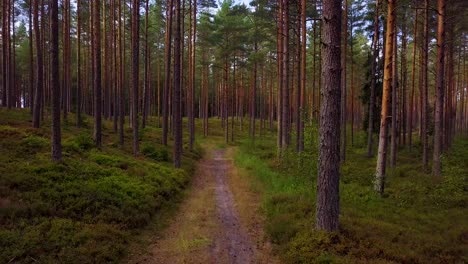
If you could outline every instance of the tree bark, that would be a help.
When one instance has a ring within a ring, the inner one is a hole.
[[[282,43],[283,47],[282,68],[283,66],[282,73],[283,77],[282,90],[282,128],[282,149],[285,150],[289,146],[290,142],[290,102],[289,91],[290,93],[289,84],[289,0],[283,0],[283,39]]]
[[[59,39],[58,4],[58,0],[52,0],[50,4],[51,28],[51,74],[52,96],[52,160],[56,162],[60,162],[62,158],[61,133],[60,120],[60,92],[59,69]]]
[[[93,40],[94,54],[93,59],[94,65],[93,69],[94,75],[94,79],[93,83],[94,89],[94,138],[96,146],[100,148],[102,144],[102,107],[101,103],[102,99],[101,82],[101,39],[100,16],[100,0],[94,0],[93,3],[93,14]]]
[[[180,0],[175,0],[175,21],[174,44],[174,68],[173,101],[172,107],[174,136],[173,153],[174,157],[173,160],[175,168],[180,168],[181,164],[182,144],[182,126],[181,103],[181,40],[182,42],[181,35],[181,26],[182,22],[181,15],[181,5]]]
[[[189,150],[192,151],[195,139],[195,123],[194,116],[195,106],[194,102],[195,86],[195,76],[196,62],[195,58],[196,54],[196,40],[197,8],[197,0],[193,0],[191,7],[190,20],[190,42],[191,42],[189,54],[190,59],[189,76],[190,80],[189,81],[189,91],[188,98],[189,96],[188,111],[188,119],[189,141]]]
[[[134,156],[137,156],[139,151],[138,130],[138,108],[139,96],[138,92],[139,86],[139,14],[140,0],[132,0],[132,34],[131,38],[132,46],[132,91],[133,95],[132,102],[132,118],[133,140],[133,152]]]
[[[31,114],[33,114],[34,91],[34,65],[33,34],[33,27],[32,23],[33,23],[32,19],[33,7],[33,0],[29,0],[28,19],[29,23],[28,27],[29,35],[29,53],[30,57],[29,66],[29,82],[30,80],[29,87],[29,96],[28,101],[26,106],[29,106]]]
[[[34,32],[36,51],[36,77],[34,101],[33,118],[33,128],[40,128],[41,115],[41,111],[43,99],[43,59],[41,35],[41,31],[39,25],[39,0],[33,0],[34,4],[33,21],[34,19]]]
[[[377,71],[377,62],[379,51],[378,47],[379,37],[379,4],[380,4],[379,0],[376,0],[376,3],[374,19],[374,32],[372,46],[372,52],[373,50],[371,65],[371,77],[370,96],[369,107],[368,128],[367,151],[367,157],[373,157],[373,138],[374,118],[375,104],[376,98],[375,91],[376,93]]]
[[[341,84],[342,88],[341,97],[341,126],[342,134],[340,135],[341,139],[341,162],[344,162],[346,159],[346,145],[347,141],[346,134],[346,123],[347,117],[346,113],[347,109],[346,110],[347,103],[346,105],[347,89],[347,66],[346,68],[347,60],[347,44],[348,30],[347,26],[348,20],[348,0],[345,0],[344,3],[343,21],[342,36],[343,34],[342,41],[341,64]]]
[[[422,157],[423,167],[426,171],[428,167],[428,157],[429,153],[428,144],[428,106],[428,61],[429,29],[429,0],[424,0],[424,26],[423,33],[422,66],[422,83],[421,122],[421,140],[423,148],[423,153]]]
[[[82,84],[81,77],[81,13],[80,15],[81,9],[81,0],[77,0],[77,26],[76,24],[77,30],[77,87],[76,94],[77,98],[76,105],[76,125],[77,127],[81,127],[82,123],[81,110],[81,88]]]
[[[415,89],[416,77],[416,65],[418,38],[418,11],[415,7],[415,12],[414,33],[413,32],[414,39],[413,44],[412,67],[412,83],[410,101],[409,111],[408,130],[408,146],[410,151],[412,150],[413,136],[413,121],[414,102]]]
[[[340,138],[340,103],[341,97],[340,62],[341,50],[341,0],[324,0],[323,2],[322,53],[322,70],[323,86],[322,101],[320,115],[320,127],[319,172],[317,186],[316,226],[317,230],[334,231],[338,230],[339,220],[339,177],[340,155],[340,141],[335,139]]]
[[[171,65],[171,60],[172,28],[173,0],[169,0],[167,9],[166,14],[166,22],[165,45],[165,80],[163,94],[163,134],[162,141],[163,145],[167,145],[167,141],[169,128],[169,121],[168,123],[169,115],[169,95],[170,89],[171,69],[170,71]]]
[[[395,22],[393,31],[394,31],[393,37],[394,37],[393,45],[392,64],[392,72],[391,97],[392,95],[391,104],[391,139],[390,162],[390,167],[396,167],[397,146],[398,126],[397,122],[398,122],[397,118],[398,100],[398,86],[397,53],[397,42],[398,44],[397,35],[398,33],[396,24]]]
[[[149,18],[149,0],[146,0],[145,5],[145,50],[144,63],[145,61],[144,70],[144,84],[143,105],[142,128],[146,128],[147,119],[150,107],[149,108],[150,103],[150,99],[151,95],[150,94],[151,90],[150,88],[149,71],[151,59],[150,56],[150,52],[148,43],[148,39],[149,21],[148,16]]]
[[[433,165],[432,172],[434,176],[441,177],[441,159],[440,161],[442,150],[442,136],[444,97],[444,81],[445,39],[445,0],[437,0],[437,50],[436,75],[435,114],[434,121],[434,140],[433,161]]]
[[[119,134],[119,140],[120,146],[124,146],[124,136],[125,108],[125,104],[124,81],[124,63],[125,59],[124,48],[124,42],[125,44],[123,33],[124,35],[124,29],[122,23],[122,1],[118,1],[119,22],[118,23],[119,47],[119,83],[118,87],[119,93],[119,122],[118,126]]]
[[[386,37],[385,50],[384,73],[381,119],[378,152],[376,170],[374,190],[381,195],[384,193],[387,154],[387,146],[388,138],[387,140],[389,113],[392,79],[393,48],[394,42],[394,32],[396,20],[396,13],[395,9],[396,5],[396,0],[388,0],[387,14]]]
[[[306,0],[301,0],[301,16],[300,22],[301,42],[300,49],[301,47],[300,58],[300,87],[298,87],[297,99],[298,101],[298,107],[296,115],[296,132],[297,136],[296,141],[296,148],[298,152],[302,152],[304,149],[304,125],[303,121],[302,116],[304,116],[304,108],[305,104],[304,99],[305,99],[306,79],[306,47],[307,43],[306,36]]]

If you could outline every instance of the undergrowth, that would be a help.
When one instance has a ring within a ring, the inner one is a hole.
[[[168,149],[159,144],[159,128],[149,127],[144,130],[144,135],[141,140],[142,154],[137,159],[133,157],[131,147],[127,144],[120,148],[115,133],[110,131],[111,123],[104,123],[103,146],[101,150],[94,148],[91,127],[75,128],[73,124],[64,122],[63,131],[63,163],[53,163],[50,159],[50,124],[47,119],[40,129],[32,129],[28,111],[12,110],[8,111],[0,109],[0,198],[0,263],[118,263],[126,253],[127,246],[135,234],[152,221],[153,217],[166,207],[170,206],[188,182],[196,159],[201,155],[199,145],[193,153],[186,151],[183,158],[183,169],[173,169]],[[127,133],[126,142],[131,142],[130,133]]]
[[[372,189],[373,176],[375,169],[375,158],[366,158],[365,133],[359,133],[356,137],[353,147],[348,146],[347,159],[341,170],[340,193],[340,232],[328,234],[314,230],[318,152],[318,135],[315,125],[307,127],[304,153],[298,154],[289,148],[283,155],[282,161],[278,163],[275,135],[264,136],[254,142],[243,140],[236,156],[236,163],[250,172],[263,187],[264,200],[263,207],[266,217],[266,230],[275,247],[276,251],[286,263],[466,263],[468,259],[467,249],[468,239],[468,210],[466,206],[468,202],[468,139],[457,139],[452,147],[443,157],[443,175],[441,179],[435,179],[428,173],[423,172],[418,144],[411,152],[405,149],[399,149],[397,168],[389,169],[385,196],[381,197],[375,194]]]

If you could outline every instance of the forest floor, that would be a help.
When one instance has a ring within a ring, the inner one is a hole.
[[[203,145],[206,151],[205,158],[200,161],[192,181],[192,185],[185,199],[180,206],[168,227],[158,235],[148,235],[150,246],[146,251],[136,252],[129,262],[134,263],[278,263],[271,251],[271,245],[263,232],[264,217],[260,211],[261,195],[257,190],[253,189],[250,181],[243,172],[235,167],[233,159],[236,148],[232,147],[216,147],[211,143]]]
[[[174,169],[171,160],[171,146],[161,146],[161,130],[155,117],[148,121],[150,125],[141,131],[141,155],[134,159],[131,147],[131,128],[126,129],[125,145],[120,147],[110,121],[104,121],[102,149],[95,149],[92,137],[92,118],[85,117],[83,128],[76,128],[70,120],[63,123],[63,162],[59,164],[50,161],[50,120],[46,119],[40,129],[32,129],[29,111],[9,111],[0,109],[0,238],[0,263],[257,263],[276,263],[278,258],[285,263],[468,263],[468,157],[468,137],[458,137],[443,156],[443,176],[436,179],[421,166],[421,144],[416,140],[412,150],[399,147],[397,166],[388,170],[385,196],[377,196],[372,189],[376,158],[366,158],[366,134],[360,131],[355,136],[354,144],[348,145],[346,162],[341,165],[340,192],[340,231],[332,234],[319,233],[314,229],[318,148],[318,127],[314,123],[306,125],[305,152],[296,153],[293,148],[285,150],[280,161],[277,157],[276,133],[260,129],[254,141],[238,125],[235,130],[235,142],[225,143],[220,119],[210,119],[209,137],[198,136],[194,151],[184,150],[182,169]],[[202,131],[199,121],[197,131]]]

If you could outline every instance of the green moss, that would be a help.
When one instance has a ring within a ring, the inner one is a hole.
[[[33,135],[29,135],[24,138],[21,141],[22,150],[25,151],[22,153],[29,152],[37,152],[49,146],[49,140],[45,138]]]
[[[94,147],[91,130],[84,128],[77,129],[71,123],[63,128],[63,143],[64,155],[63,162],[55,163],[50,160],[50,127],[47,119],[39,130],[30,128],[28,111],[4,111],[0,108],[0,146],[3,150],[0,154],[0,235],[0,263],[12,262],[17,263],[118,263],[126,253],[127,244],[138,231],[152,221],[153,217],[170,206],[179,199],[179,195],[188,182],[195,159],[193,154],[184,156],[184,169],[174,169],[171,164],[141,157],[134,158],[130,146],[113,147],[111,143],[116,141],[117,136],[104,128],[103,147],[100,151]],[[156,138],[153,134],[160,130],[147,129],[141,145],[147,145]],[[156,149],[168,149],[157,144]]]
[[[63,147],[64,151],[71,152],[76,152],[78,153],[92,149],[94,146],[94,142],[92,138],[89,134],[81,133],[77,135],[66,139],[65,139],[63,143]]]
[[[150,144],[144,144],[141,149],[141,153],[147,157],[157,161],[165,161],[165,162],[169,161],[169,153],[167,148],[166,147],[162,147],[158,149],[156,149],[154,145]]]
[[[284,152],[281,162],[277,161],[274,135],[262,137],[255,142],[243,141],[236,156],[236,164],[246,169],[263,187],[264,193],[263,210],[266,216],[266,231],[274,244],[277,253],[287,263],[465,263],[468,259],[465,248],[468,227],[466,223],[468,191],[468,139],[457,139],[450,151],[443,156],[443,175],[441,179],[437,179],[422,170],[417,144],[412,153],[402,149],[398,155],[398,167],[388,170],[386,193],[384,198],[375,194],[372,189],[373,176],[375,171],[375,158],[367,158],[363,133],[358,133],[355,147],[348,146],[347,160],[341,167],[340,200],[340,231],[331,235],[314,231],[318,152],[316,139],[318,138],[316,128],[308,127],[306,131],[306,150],[299,154],[289,149]]]

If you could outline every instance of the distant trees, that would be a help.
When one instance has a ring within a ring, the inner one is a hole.
[[[251,1],[250,7],[227,0],[218,8],[213,0],[193,0],[180,2],[180,59],[175,59],[176,15],[175,0],[124,1],[120,0],[91,1],[87,6],[83,0],[63,0],[58,10],[60,107],[65,121],[73,113],[78,127],[87,125],[85,115],[93,115],[95,145],[102,146],[102,117],[113,122],[113,131],[118,134],[118,143],[124,148],[127,121],[132,131],[133,153],[138,154],[139,121],[141,113],[142,127],[151,124],[153,114],[162,119],[162,143],[167,146],[173,140],[178,142],[182,154],[183,138],[176,135],[178,116],[187,118],[187,150],[191,151],[195,144],[195,126],[197,118],[203,119],[203,135],[208,136],[209,117],[219,117],[226,141],[235,141],[235,134],[248,127],[250,138],[256,140],[268,130],[277,132],[278,156],[281,160],[292,146],[297,153],[310,148],[305,130],[319,119],[324,82],[320,75],[323,57],[318,53],[323,26],[323,6],[321,1]],[[466,51],[464,47],[466,37],[465,18],[454,15],[454,10],[462,6],[462,1],[447,2],[444,15],[446,38],[434,37],[434,20],[441,14],[432,9],[429,0],[399,2],[394,30],[401,33],[393,42],[392,80],[388,104],[392,106],[386,126],[391,126],[391,147],[390,164],[395,165],[399,149],[403,146],[422,152],[422,164],[426,170],[432,165],[434,175],[440,175],[440,155],[449,148],[455,136],[467,131]],[[374,133],[381,133],[378,126],[382,103],[386,51],[383,21],[389,16],[382,13],[388,2],[377,0],[347,0],[342,3],[341,81],[340,120],[341,163],[346,160],[346,148],[362,143],[356,132],[360,123],[367,134],[367,156],[372,157],[375,151]],[[51,119],[54,102],[52,70],[52,4],[43,0],[10,0],[0,2],[1,31],[0,60],[0,104],[6,108],[31,108],[33,128],[39,128],[43,120]],[[421,148],[414,148],[415,141],[421,142]],[[139,22],[144,11],[144,21]]]

